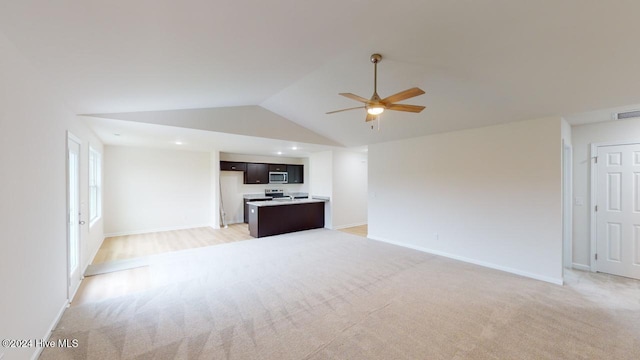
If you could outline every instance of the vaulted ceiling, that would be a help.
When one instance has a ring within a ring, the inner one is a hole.
[[[209,1],[205,0],[19,1],[1,0],[0,5],[0,30],[49,82],[53,83],[77,114],[98,114],[181,109],[259,106],[326,138],[325,142],[353,146],[544,116],[559,116],[640,103],[640,76],[637,17],[640,2],[632,0],[542,0],[426,1],[330,0],[315,2],[296,0]],[[427,93],[407,102],[428,107],[420,114],[384,112],[380,131],[370,129],[361,110],[328,115],[324,112],[359,105],[337,94],[348,91],[366,97],[371,97],[373,69],[368,56],[377,51],[384,57],[379,66],[378,92],[383,97],[416,85]]]

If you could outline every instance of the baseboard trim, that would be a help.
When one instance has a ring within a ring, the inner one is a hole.
[[[119,236],[135,235],[142,234],[158,232],[170,231],[191,229],[195,228],[208,227],[213,227],[212,224],[195,224],[191,225],[172,227],[158,228],[142,230],[125,231],[121,232],[107,233],[104,234],[105,238]]]
[[[333,230],[338,230],[353,227],[359,226],[366,225],[369,223],[367,222],[358,222],[360,223],[355,223],[343,225],[333,227]]]
[[[477,265],[514,274],[529,278],[546,282],[558,285],[563,285],[564,283],[563,278],[555,278],[539,275],[516,269],[495,264],[448,253],[431,249],[398,242],[370,235],[369,233],[368,238],[370,239],[387,243],[428,253]]]
[[[235,220],[229,221],[228,220],[227,225],[240,224],[244,223],[244,220],[242,219],[240,220]]]
[[[572,267],[573,269],[585,271],[590,272],[591,270],[590,266],[581,264],[573,263],[572,262]]]
[[[41,339],[48,341],[50,338],[52,332],[58,324],[62,317],[64,312],[70,303],[66,299],[63,305],[54,319],[54,320],[47,331]],[[34,352],[30,360],[35,360],[39,358],[44,348],[45,347],[36,347]]]
[[[231,219],[232,220],[228,220],[226,223],[229,225],[233,224],[244,223],[244,219]]]
[[[69,299],[68,300],[69,305],[73,300],[79,289],[80,288],[85,277],[83,271],[80,281],[78,282],[78,286],[75,288],[71,294]]]

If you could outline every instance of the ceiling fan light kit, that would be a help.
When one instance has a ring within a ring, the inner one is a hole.
[[[404,100],[424,94],[424,91],[416,87],[408,89],[383,99],[381,99],[377,93],[377,65],[382,59],[381,54],[372,54],[370,60],[374,65],[374,91],[371,98],[367,99],[351,93],[339,93],[339,95],[358,101],[364,104],[363,106],[327,112],[327,114],[331,114],[339,112],[357,109],[366,109],[367,113],[365,121],[368,122],[378,119],[380,114],[387,110],[410,112],[418,113],[424,110],[424,106],[396,104],[396,102]]]
[[[378,115],[384,112],[384,107],[380,106],[372,106],[367,108],[367,112],[372,115]]]

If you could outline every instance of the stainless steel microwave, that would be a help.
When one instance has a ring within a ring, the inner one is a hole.
[[[272,184],[284,184],[288,183],[288,173],[286,172],[269,172],[269,183]]]

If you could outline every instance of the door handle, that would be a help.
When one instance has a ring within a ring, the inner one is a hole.
[[[83,220],[79,221],[80,226],[81,225],[85,225],[85,221],[81,221]]]

